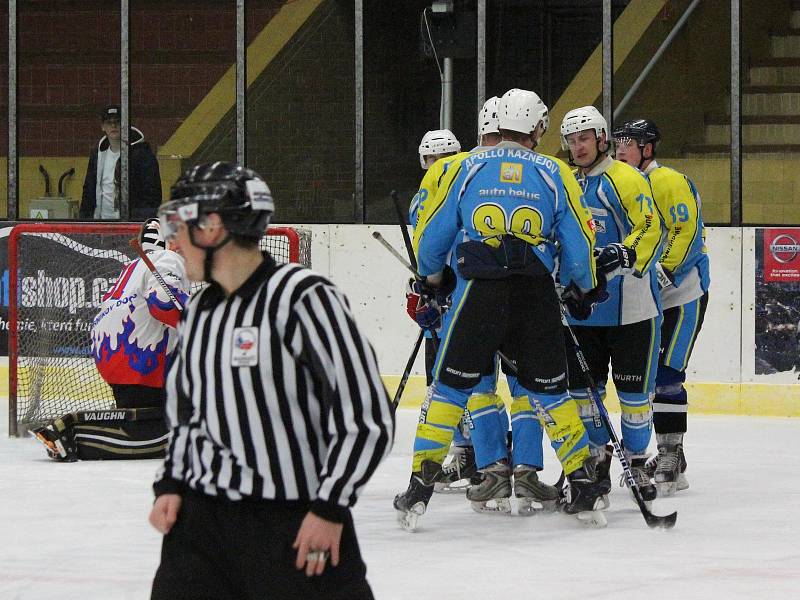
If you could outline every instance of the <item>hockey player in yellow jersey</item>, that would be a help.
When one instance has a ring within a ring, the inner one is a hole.
[[[687,426],[688,399],[684,385],[689,358],[702,325],[708,301],[709,278],[709,261],[704,242],[705,236],[700,196],[691,180],[684,175],[657,162],[655,156],[661,134],[655,123],[646,118],[625,122],[613,131],[617,159],[639,168],[650,181],[655,201],[665,219],[667,234],[659,264],[661,272],[659,279],[663,312],[659,360],[653,409],[658,452],[655,461],[649,461],[660,497],[688,487],[683,441]]]
[[[419,190],[412,201],[409,213],[410,223],[414,229],[413,246],[416,253],[419,237],[432,216],[436,211],[439,205],[434,205],[434,199],[439,188],[440,183],[446,171],[453,162],[466,158],[469,154],[483,148],[495,146],[500,140],[500,135],[497,126],[497,108],[499,97],[495,96],[488,99],[484,104],[478,116],[478,132],[477,147],[470,151],[450,153],[429,165],[421,183]],[[420,147],[422,153],[423,144]]]
[[[610,362],[612,376],[621,404],[621,421],[625,452],[644,499],[649,502],[656,497],[656,489],[649,480],[645,467],[652,426],[651,398],[655,385],[660,334],[661,312],[655,266],[661,254],[662,219],[652,198],[649,183],[637,169],[609,156],[610,143],[606,121],[594,106],[586,106],[568,112],[561,125],[562,148],[569,152],[570,162],[577,167],[577,176],[595,224],[597,267],[608,279],[609,300],[597,307],[586,321],[569,319],[603,400]],[[595,425],[595,413],[574,353],[568,351],[571,395],[578,401],[594,454],[603,465],[601,470],[608,492],[611,486],[608,474],[611,458],[606,430]]]
[[[426,171],[418,191],[413,198],[409,210],[409,221],[414,229],[417,225],[419,211],[427,199],[435,194],[437,184],[448,163],[457,155],[466,153],[461,153],[461,144],[450,130],[446,129],[432,130],[425,133],[418,149],[421,168]]]

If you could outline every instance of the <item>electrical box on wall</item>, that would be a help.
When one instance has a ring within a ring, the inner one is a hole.
[[[421,49],[424,56],[430,58],[474,58],[476,54],[477,16],[472,3],[449,0],[434,0],[430,7],[424,9],[421,21]]]

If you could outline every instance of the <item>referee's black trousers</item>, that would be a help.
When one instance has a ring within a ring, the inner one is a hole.
[[[352,521],[349,517],[344,524],[340,545],[340,561],[337,568],[328,563],[322,575],[309,577],[295,567],[296,551],[291,547],[308,508],[272,502],[244,501],[235,502],[191,492],[184,494],[177,522],[163,540],[160,564],[153,583],[151,600],[310,600],[314,599],[369,600],[374,598],[366,579],[366,567],[361,557]]]

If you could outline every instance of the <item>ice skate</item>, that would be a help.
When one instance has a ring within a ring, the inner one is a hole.
[[[658,455],[648,463],[653,463],[653,476],[659,497],[671,496],[677,491],[684,490],[689,487],[685,472],[687,466],[682,445],[683,433],[671,433],[667,434],[657,434]]]
[[[525,465],[519,465],[514,470],[514,496],[516,497],[517,513],[522,516],[529,516],[539,512],[555,512],[559,496],[557,488],[540,481],[536,469]]]
[[[421,471],[412,473],[407,490],[394,498],[393,505],[397,512],[397,519],[402,528],[407,531],[412,532],[417,530],[421,517],[425,514],[428,503],[433,494],[434,486],[433,482],[441,472],[439,464],[429,460],[424,460],[421,466]]]
[[[511,514],[511,508],[510,500],[511,494],[511,473],[510,468],[506,463],[496,462],[479,471],[483,476],[481,483],[470,485],[466,495],[469,500],[474,511],[481,513],[490,513]]]
[[[652,501],[657,497],[657,491],[656,487],[651,481],[647,473],[646,463],[647,461],[647,455],[634,455],[626,450],[625,453],[627,459],[634,479],[641,493],[643,501],[649,510],[652,506]],[[620,478],[620,487],[624,487],[627,483],[624,472]],[[632,496],[633,498],[633,491],[629,490]]]
[[[585,525],[596,528],[602,528],[607,526],[607,520],[601,509],[603,504],[602,499],[604,484],[596,479],[596,470],[594,458],[590,457],[584,462],[584,466],[567,476],[568,483],[567,496],[563,509],[565,513],[575,515],[579,522]]]
[[[613,447],[607,444],[604,447],[593,449],[592,454],[595,459],[595,471],[598,483],[601,485],[602,493],[601,499],[602,503],[601,509],[605,510],[609,508],[610,504],[609,494],[612,488],[610,476],[610,470],[613,457]]]
[[[473,446],[468,446],[462,447],[458,446],[454,446],[451,451],[451,460],[444,465],[442,469],[442,474],[434,485],[434,491],[438,493],[454,493],[465,492],[471,483],[479,483],[480,479],[473,481],[470,479],[475,479],[478,472],[475,462],[475,456]]]
[[[54,460],[64,462],[73,462],[78,459],[76,450],[73,443],[68,434],[59,432],[53,421],[49,424],[29,431],[30,435],[45,446],[48,457]]]

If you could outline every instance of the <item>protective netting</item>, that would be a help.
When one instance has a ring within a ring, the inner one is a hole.
[[[138,234],[138,225],[31,224],[15,226],[9,240],[10,292],[9,322],[9,347],[11,434],[18,435],[36,425],[70,412],[114,407],[111,389],[100,377],[92,360],[90,329],[104,293],[114,282],[125,264],[136,258],[136,253],[129,245],[129,240]],[[271,228],[260,246],[271,253],[279,263],[298,262],[311,266],[311,235],[309,231],[290,228]]]

